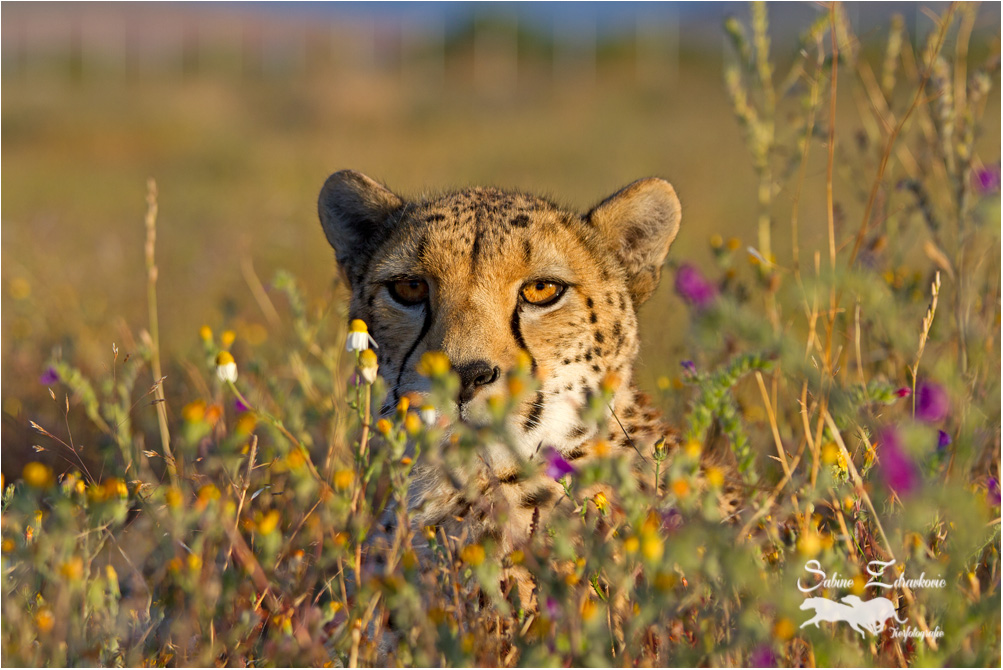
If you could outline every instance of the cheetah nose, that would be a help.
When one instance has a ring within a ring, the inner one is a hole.
[[[489,385],[498,379],[500,375],[500,370],[498,366],[492,367],[487,361],[479,360],[454,367],[460,377],[461,388],[458,400],[462,403],[470,401],[480,388]]]

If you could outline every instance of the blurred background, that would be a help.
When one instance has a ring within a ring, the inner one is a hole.
[[[159,188],[158,254],[161,345],[168,368],[198,349],[198,328],[232,329],[247,346],[263,345],[275,332],[249,288],[259,280],[266,289],[278,269],[292,270],[309,297],[328,293],[335,273],[332,254],[317,222],[314,202],[326,175],[342,167],[361,170],[405,195],[471,184],[489,184],[540,192],[581,211],[639,176],[660,175],[674,183],[684,205],[683,226],[670,257],[709,265],[711,234],[755,245],[757,178],[721,76],[729,48],[722,25],[729,14],[748,22],[749,7],[741,3],[239,3],[3,3],[2,10],[2,375],[4,446],[21,441],[26,420],[49,398],[41,377],[51,356],[60,356],[97,375],[111,370],[113,341],[125,352],[147,322],[144,219],[147,178],[154,178]],[[644,311],[642,385],[650,386],[684,357],[685,307],[672,291],[672,271]],[[846,11],[861,43],[880,58],[892,14],[900,14],[912,41],[920,45],[946,3],[849,3]],[[826,7],[810,3],[769,5],[773,53],[782,65],[797,55],[798,37]],[[818,150],[808,168],[801,208],[802,246],[814,250],[824,234],[824,152]],[[1000,4],[984,4],[973,32],[972,59],[999,52]],[[839,98],[840,137],[853,138],[862,102],[849,92]],[[979,139],[989,161],[999,160],[998,123]],[[773,215],[784,221],[794,194],[780,192]],[[853,175],[838,175],[837,197],[856,188]],[[791,251],[782,233],[773,246],[778,258]],[[997,95],[986,118],[1000,118]]]

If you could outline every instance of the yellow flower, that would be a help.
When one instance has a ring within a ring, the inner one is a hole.
[[[621,381],[620,376],[613,372],[608,372],[602,379],[600,383],[600,390],[604,393],[613,393],[620,385]]]
[[[460,556],[463,561],[475,567],[480,565],[485,560],[485,549],[479,544],[471,544],[464,547],[461,551]]]
[[[257,419],[253,413],[249,411],[243,413],[237,420],[234,431],[238,434],[243,435],[250,435],[256,426]]]
[[[713,488],[719,489],[723,486],[724,480],[724,473],[720,468],[712,466],[706,469],[705,475],[707,483]]]
[[[205,342],[210,342],[213,337],[213,333],[211,328],[207,325],[203,325],[199,330],[199,335],[201,339]]]
[[[797,548],[802,555],[809,558],[816,556],[822,550],[822,542],[818,533],[813,530],[802,533],[797,542]]]
[[[172,508],[177,508],[183,503],[183,497],[179,489],[175,487],[170,487],[165,494],[165,501],[168,506]]]
[[[224,349],[229,349],[235,340],[236,336],[235,332],[232,330],[226,330],[221,333],[221,344]]]
[[[637,552],[640,546],[640,542],[636,536],[632,536],[625,539],[623,545],[624,551],[628,553],[633,553]]]
[[[409,434],[414,435],[421,431],[422,423],[417,414],[413,412],[409,412],[405,418],[404,423],[404,428]]]
[[[593,498],[595,504],[598,510],[604,515],[606,514],[609,508],[609,502],[605,494],[601,491],[597,492]]]
[[[220,351],[216,358],[217,374],[221,382],[235,382],[237,378],[237,368],[234,357],[227,351]]]
[[[359,371],[366,383],[371,384],[375,382],[378,370],[378,364],[377,357],[374,351],[368,348],[361,351],[359,355]]]
[[[510,562],[514,565],[520,565],[525,560],[525,556],[523,551],[518,549],[512,551],[509,555]]]
[[[444,376],[449,372],[451,365],[448,357],[445,353],[438,351],[428,351],[423,354],[417,367],[417,371],[424,376],[435,378]]]
[[[782,617],[775,622],[773,629],[773,636],[782,641],[786,641],[793,637],[796,632],[795,624],[788,617]]]
[[[376,423],[376,428],[381,434],[385,435],[389,435],[392,430],[392,423],[388,420],[384,418],[380,418]]]
[[[343,469],[335,472],[334,481],[335,487],[341,490],[346,490],[351,486],[355,478],[354,472],[349,469]]]
[[[9,553],[13,552],[16,548],[16,543],[11,538],[7,538],[2,541],[2,553]]]
[[[677,498],[685,498],[690,492],[690,484],[684,479],[680,478],[673,481],[671,485],[673,493],[675,494]]]
[[[695,460],[700,457],[703,447],[702,442],[691,438],[684,446],[684,451],[689,458]]]
[[[50,609],[43,607],[35,615],[35,624],[39,631],[44,634],[49,632],[53,629],[55,622],[54,616]]]
[[[378,345],[369,333],[366,323],[360,319],[355,319],[350,322],[348,334],[346,340],[346,351],[362,351],[368,349],[371,343],[375,349]]]
[[[186,404],[182,409],[181,414],[185,422],[190,423],[196,423],[200,422],[204,419],[206,411],[206,404],[204,400],[199,399]]]
[[[84,567],[82,558],[76,556],[61,564],[59,569],[60,575],[69,581],[77,581],[83,577]]]
[[[736,250],[742,245],[739,239],[735,237],[732,237],[727,240],[726,244],[728,249],[732,251]]]
[[[661,538],[656,533],[651,533],[645,535],[641,544],[641,552],[645,559],[652,562],[656,562],[662,558],[664,551],[664,544]]]
[[[530,372],[532,368],[533,359],[529,352],[524,349],[520,349],[516,355],[516,360],[515,369],[517,372],[524,373]]]
[[[657,385],[659,389],[663,391],[668,390],[671,386],[671,380],[666,376],[660,376],[657,380]]]
[[[594,618],[598,610],[598,607],[595,601],[590,598],[584,601],[581,608],[581,615],[583,620],[587,622]]]
[[[105,494],[105,498],[111,498],[115,496],[122,497],[128,497],[128,489],[126,484],[122,479],[112,477],[104,482],[103,483]]]
[[[279,511],[273,509],[264,514],[257,522],[257,528],[259,533],[263,535],[268,535],[275,531],[279,524],[280,520],[280,515]]]
[[[201,569],[202,565],[202,560],[200,556],[196,553],[192,553],[187,556],[187,561],[189,569],[193,572],[197,572]]]
[[[22,472],[22,477],[27,484],[36,488],[47,488],[54,483],[54,479],[52,471],[48,466],[42,463],[33,461],[25,465]]]

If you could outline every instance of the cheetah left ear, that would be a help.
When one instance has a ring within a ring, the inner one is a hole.
[[[619,259],[627,274],[629,291],[636,307],[649,298],[658,285],[662,266],[670,247],[678,232],[681,219],[681,205],[673,187],[663,179],[648,178],[633,182],[604,200],[590,211],[585,218],[597,228]]]

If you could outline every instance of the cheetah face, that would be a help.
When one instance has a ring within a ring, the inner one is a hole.
[[[528,459],[542,445],[559,446],[565,454],[594,437],[578,418],[581,408],[607,375],[616,375],[625,390],[638,348],[636,309],[656,288],[661,266],[680,223],[680,206],[672,186],[659,178],[635,181],[582,216],[530,195],[477,188],[416,200],[405,200],[363,174],[341,170],[327,179],[319,199],[320,220],[351,291],[350,318],[364,319],[377,343],[381,371],[389,386],[386,411],[407,393],[428,391],[428,380],[417,373],[416,365],[425,351],[446,352],[462,383],[456,405],[460,419],[477,424],[487,419],[486,399],[495,393],[506,393],[505,372],[514,366],[520,351],[528,352],[541,389],[509,417],[509,431],[520,455]],[[507,449],[486,456],[489,460],[513,457]]]

